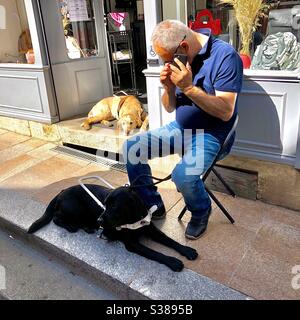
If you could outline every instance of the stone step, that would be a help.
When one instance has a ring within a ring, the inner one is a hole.
[[[128,137],[118,133],[115,128],[115,122],[114,127],[110,128],[105,127],[99,124],[93,125],[92,129],[88,131],[84,129],[80,126],[84,119],[82,116],[77,118],[60,122],[57,126],[61,138],[61,142],[66,144],[70,144],[82,146],[90,148],[102,150],[115,153],[119,153],[122,152],[122,147],[124,143]]]
[[[174,273],[165,266],[126,251],[122,243],[116,242],[108,242],[99,238],[95,235],[89,235],[83,232],[72,234],[56,226],[52,223],[32,236],[27,235],[26,231],[33,221],[42,215],[46,206],[33,200],[29,197],[14,190],[0,190],[0,227],[20,237],[34,248],[38,248],[55,256],[61,261],[76,268],[77,274],[82,275],[97,286],[108,288],[113,292],[124,299],[140,299],[193,300],[203,299],[242,300],[249,299],[247,296],[206,277],[200,275],[186,268],[181,273]]]
[[[59,144],[72,144],[90,148],[98,149],[111,152],[118,153],[122,150],[122,146],[128,137],[119,133],[116,129],[116,124],[114,121],[114,127],[108,128],[99,124],[93,125],[92,129],[88,131],[82,128],[81,124],[85,118],[84,116],[78,116],[72,119],[60,122],[59,123],[50,125],[42,123],[31,121],[9,118],[0,116],[0,128],[35,138]]]

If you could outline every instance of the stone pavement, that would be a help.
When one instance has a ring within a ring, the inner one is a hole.
[[[296,265],[300,265],[300,213],[263,203],[238,198],[234,199],[219,193],[215,193],[235,218],[236,224],[231,226],[219,210],[214,207],[207,234],[196,242],[185,239],[184,232],[189,216],[188,213],[180,224],[176,218],[184,204],[181,196],[176,190],[172,182],[164,182],[159,188],[169,213],[165,220],[158,223],[162,230],[175,239],[197,249],[200,255],[197,261],[190,262],[181,257],[187,268],[180,274],[172,273],[163,266],[129,253],[119,244],[101,244],[98,250],[94,248],[94,241],[100,241],[82,233],[71,235],[52,224],[37,234],[42,243],[46,242],[58,246],[70,255],[77,255],[93,246],[94,250],[81,257],[87,265],[109,275],[126,284],[133,290],[149,298],[219,298],[245,299],[245,297],[227,288],[234,289],[256,299],[300,299],[300,291],[292,288],[292,268]],[[63,155],[59,155],[51,150],[56,145],[2,130],[0,130],[0,176],[1,218],[16,225],[24,231],[36,217],[41,215],[49,200],[65,187],[77,184],[78,177],[89,175],[100,175],[116,186],[127,183],[127,176],[122,173],[110,170],[104,167]],[[107,261],[101,260],[101,249],[115,256],[111,265],[104,271]],[[145,241],[150,246],[170,255],[179,257],[176,253],[164,247]],[[126,257],[126,263],[129,267],[126,274],[121,275],[124,267],[117,258]],[[140,264],[140,269],[134,270],[136,263]],[[163,280],[156,275],[164,276]],[[94,254],[100,255],[97,259]],[[157,176],[160,172],[154,172]],[[217,297],[216,292],[221,294]]]
[[[6,290],[0,290],[0,301],[2,294],[2,298],[12,300],[106,300],[117,300],[120,298],[105,288],[100,288],[79,275],[68,266],[63,264],[59,261],[55,261],[52,256],[42,254],[33,249],[19,240],[1,231],[0,232],[0,265],[6,269]]]

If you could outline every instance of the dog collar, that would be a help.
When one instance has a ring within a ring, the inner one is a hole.
[[[116,230],[119,231],[123,229],[136,230],[143,227],[147,225],[150,225],[152,217],[153,212],[155,212],[158,208],[156,204],[155,206],[151,207],[149,211],[148,210],[148,215],[141,220],[133,224],[128,224],[118,227],[116,227]]]

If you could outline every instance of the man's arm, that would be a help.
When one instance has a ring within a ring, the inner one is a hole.
[[[162,97],[162,103],[166,111],[170,113],[173,112],[176,108],[176,97],[175,93],[176,89],[175,85],[171,82],[170,77],[170,76],[172,72],[170,68],[170,64],[168,62],[163,68],[160,75],[160,80],[165,90]]]
[[[233,115],[236,101],[237,97],[237,93],[229,92],[216,91],[216,96],[209,95],[202,90],[202,89],[195,86],[192,86],[183,91],[184,94],[198,106],[199,106],[207,113],[224,121],[229,121]]]
[[[176,101],[175,88],[176,87],[172,88],[165,87],[165,89],[164,93],[162,97],[162,103],[164,107],[167,112],[172,113],[176,108]]]

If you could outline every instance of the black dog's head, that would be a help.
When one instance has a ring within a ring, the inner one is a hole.
[[[136,222],[141,220],[148,215],[147,209],[144,203],[138,194],[133,190],[129,187],[120,187],[111,192],[107,197],[105,201],[106,210],[100,220],[101,227],[105,229],[114,229],[123,225],[136,223]]]

